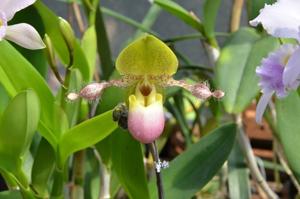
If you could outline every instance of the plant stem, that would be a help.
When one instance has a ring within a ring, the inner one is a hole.
[[[150,150],[152,155],[155,162],[155,166],[156,180],[157,188],[159,199],[164,199],[164,192],[163,188],[162,177],[160,172],[161,171],[156,168],[156,164],[160,163],[159,155],[158,152],[157,147],[155,141],[148,146],[150,146]]]
[[[51,198],[56,199],[62,199],[63,197],[64,178],[64,174],[62,169],[56,168],[54,172],[54,180],[52,189],[51,194]]]
[[[85,150],[82,150],[77,152],[74,155],[74,156],[73,175],[72,180],[74,184],[73,185],[71,193],[71,198],[75,199],[83,199],[84,197],[83,180],[84,182],[84,172],[85,154]]]
[[[269,186],[265,179],[263,177],[258,167],[253,151],[251,147],[249,139],[245,134],[244,130],[243,129],[242,118],[240,114],[236,117],[236,121],[238,128],[238,138],[240,146],[244,154],[248,164],[251,174],[255,179],[259,186],[266,194],[270,199],[279,199],[279,198],[275,193]]]
[[[94,148],[94,153],[96,158],[98,161],[100,165],[100,169],[99,173],[101,182],[100,188],[100,192],[99,199],[109,199],[111,198],[110,193],[110,185],[111,173],[109,168],[102,162],[101,157],[97,150],[95,149]]]
[[[234,0],[232,11],[231,22],[231,26],[230,28],[231,32],[234,32],[238,30],[240,25],[240,19],[241,17],[242,11],[244,0]]]
[[[72,4],[73,11],[75,16],[76,22],[77,22],[80,33],[83,34],[85,29],[85,27],[82,16],[80,11],[80,7],[79,7],[78,3],[74,2]]]

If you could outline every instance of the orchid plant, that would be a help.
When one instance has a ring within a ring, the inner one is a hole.
[[[196,1],[154,0],[141,23],[108,7],[117,9],[125,7],[132,12],[140,11],[134,3],[127,4],[122,1],[113,1],[105,6],[105,1],[90,0],[0,0],[0,198],[17,199],[92,199],[123,198],[136,199],[233,198],[249,199],[254,195],[276,199],[289,192],[288,199],[300,194],[300,160],[296,147],[300,141],[299,131],[300,105],[299,89],[300,79],[299,55],[300,51],[300,0],[265,0],[254,1],[233,0],[231,13],[227,16],[230,4],[222,4],[220,0],[204,0],[198,7]],[[267,146],[273,146],[268,156],[260,154],[260,144],[255,144],[266,131],[272,131],[272,140],[264,140]],[[48,7],[55,2],[67,16],[67,21]],[[179,34],[185,31],[167,32],[173,28],[177,30],[185,26],[189,26],[190,35]],[[120,36],[126,36],[134,27],[136,31],[120,46]],[[246,27],[240,25],[241,16],[248,16],[250,25]],[[123,33],[124,26],[119,23],[124,23],[132,27]],[[173,15],[159,18],[159,12]],[[275,185],[286,185],[273,187],[270,183],[275,178]],[[149,7],[149,1],[139,3]],[[187,11],[185,4],[193,9]],[[231,18],[230,23],[225,22],[227,18]]]

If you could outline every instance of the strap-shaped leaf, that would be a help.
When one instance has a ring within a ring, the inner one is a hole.
[[[276,101],[277,125],[277,130],[278,136],[282,145],[287,159],[290,166],[299,183],[300,181],[300,156],[299,152],[296,148],[300,142],[300,127],[299,123],[300,113],[300,98],[296,91],[285,98],[281,100]]]
[[[203,26],[201,22],[194,16],[189,12],[178,4],[173,1],[169,0],[154,0],[154,3],[158,5],[165,10],[169,12],[180,19],[187,24],[193,28],[201,33],[203,33]]]
[[[87,120],[72,128],[63,135],[59,143],[59,153],[60,167],[64,167],[63,166],[69,155],[75,152],[95,144],[103,139],[111,133],[117,128],[117,123],[113,121],[112,116],[112,111],[108,111],[91,119]]]
[[[176,199],[190,198],[206,184],[219,170],[229,155],[235,141],[236,129],[236,124],[227,124],[213,131],[203,138],[197,143],[193,145],[171,162],[169,168],[162,171],[162,176],[165,193],[165,198]],[[152,199],[158,198],[155,183],[155,179],[152,179],[150,186],[151,190],[150,194]]]

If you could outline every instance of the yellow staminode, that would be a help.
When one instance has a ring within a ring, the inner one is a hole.
[[[169,47],[164,43],[155,37],[151,35],[145,35],[132,43],[123,50],[119,55],[116,61],[116,67],[120,74],[123,75],[173,75],[177,70],[178,65],[178,61],[175,55]]]

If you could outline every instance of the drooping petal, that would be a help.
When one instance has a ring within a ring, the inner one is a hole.
[[[270,34],[276,37],[289,38],[294,38],[300,40],[299,32],[300,22],[300,17],[299,13],[300,7],[300,0],[279,0],[272,5],[267,5],[261,10],[259,15],[249,23],[253,26],[257,26],[260,22],[265,30]]]
[[[299,79],[298,81],[300,74],[300,47],[298,47],[290,57],[288,60],[288,61],[283,72],[283,83],[285,86],[286,87],[292,89],[296,89],[299,85]]]
[[[17,12],[33,4],[36,0],[0,0],[0,11],[4,12],[8,21],[12,19],[16,12]]]
[[[5,13],[0,11],[0,41],[3,39],[6,33],[7,26],[7,22],[6,15],[4,14]]]
[[[256,122],[260,124],[262,123],[262,119],[263,115],[268,103],[271,99],[274,92],[265,92],[267,93],[263,93],[263,94],[259,100],[258,105],[257,103],[256,114]]]
[[[23,47],[29,49],[40,49],[45,48],[45,45],[42,40],[40,36],[36,30],[30,25],[29,24],[21,23],[22,24],[18,24],[12,25],[7,27],[6,36],[5,34],[5,39],[7,39],[14,42]]]
[[[144,106],[139,103],[134,94],[129,97],[129,102],[128,125],[128,129],[129,131],[135,139],[143,143],[151,143],[160,136],[163,131],[165,121],[162,100],[162,94],[156,94],[156,101],[148,106]]]

